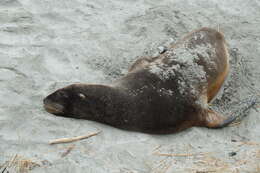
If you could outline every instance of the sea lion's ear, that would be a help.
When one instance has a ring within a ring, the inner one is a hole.
[[[85,99],[86,97],[84,94],[80,93],[78,95],[81,99]]]

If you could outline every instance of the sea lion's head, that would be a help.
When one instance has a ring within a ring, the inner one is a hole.
[[[66,87],[64,88],[59,89],[45,98],[44,98],[43,102],[45,110],[50,113],[57,115],[65,115],[70,113],[71,111],[71,100],[74,98],[73,93],[70,87]]]
[[[112,87],[107,86],[103,85],[96,85],[78,84],[74,84],[63,88],[59,89],[53,93],[47,96],[43,101],[44,107],[47,112],[57,115],[66,117],[81,118],[85,118],[90,117],[94,119],[107,114],[114,113],[118,106],[122,100],[120,100],[120,94],[117,90]]]

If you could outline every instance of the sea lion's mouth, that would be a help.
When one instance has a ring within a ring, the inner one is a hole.
[[[63,114],[64,112],[63,113],[64,107],[63,106],[57,103],[45,103],[44,106],[45,110],[50,113],[55,114]]]

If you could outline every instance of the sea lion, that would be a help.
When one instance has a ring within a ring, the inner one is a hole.
[[[110,85],[84,84],[74,84],[58,90],[48,96],[44,100],[44,107],[50,113],[61,116],[91,120],[111,125],[118,128],[156,134],[171,133],[177,132],[195,126],[201,126],[211,128],[220,128],[226,126],[235,120],[234,116],[226,118],[214,111],[208,108],[208,104],[218,92],[228,73],[229,67],[229,57],[225,40],[223,34],[213,29],[207,28],[202,28],[188,34],[181,40],[175,44],[170,46],[165,52],[155,57],[143,57],[137,60],[130,68],[127,74]]]

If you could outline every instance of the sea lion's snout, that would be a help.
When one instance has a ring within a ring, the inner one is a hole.
[[[64,113],[64,106],[58,103],[55,103],[51,101],[47,98],[46,97],[43,101],[44,107],[45,110],[50,113],[55,114],[60,114]]]
[[[69,97],[68,92],[67,92],[63,90],[57,90],[57,91],[49,95],[45,98],[44,97],[43,104],[44,108],[47,112],[58,115],[61,115],[66,113],[66,111],[68,104],[70,98]]]

